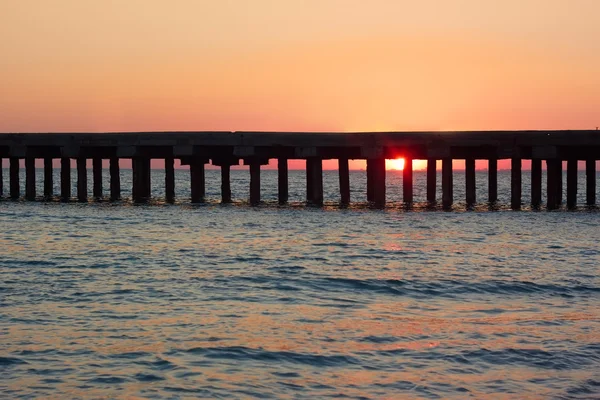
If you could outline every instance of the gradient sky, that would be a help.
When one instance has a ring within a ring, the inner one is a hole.
[[[527,129],[593,129],[600,124],[600,0],[523,0],[493,1],[441,0],[437,1],[365,0],[240,0],[198,1],[115,0],[93,1],[84,0],[2,0],[0,4],[0,132],[49,131],[194,130],[284,130],[303,131]]]

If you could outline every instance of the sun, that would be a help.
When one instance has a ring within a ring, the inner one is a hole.
[[[392,159],[386,160],[386,169],[391,170],[404,170],[405,160],[404,158],[399,158],[397,159]]]

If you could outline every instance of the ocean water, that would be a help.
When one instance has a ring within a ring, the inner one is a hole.
[[[365,172],[351,173],[352,198],[358,203],[344,210],[337,206],[337,173],[325,172],[325,208],[304,207],[304,171],[290,171],[290,206],[276,206],[276,171],[263,172],[263,206],[247,206],[248,171],[232,171],[233,205],[219,205],[219,171],[207,171],[207,205],[189,205],[188,171],[176,171],[178,203],[169,206],[162,202],[164,173],[153,170],[153,201],[147,205],[132,205],[130,201],[77,203],[0,201],[0,398],[182,398],[355,398],[600,398],[600,213],[581,207],[576,211],[509,211],[505,205],[509,200],[509,173],[499,172],[500,208],[488,211],[486,173],[478,173],[478,198],[483,202],[472,211],[465,211],[462,172],[455,173],[455,211],[404,210],[401,201],[401,172],[388,172],[388,208],[372,211],[365,205]],[[415,173],[415,199],[422,202],[425,196],[425,175]],[[523,173],[523,203],[529,200],[528,173]],[[130,188],[130,171],[123,170],[123,189]],[[580,204],[585,200],[585,188],[580,174]]]

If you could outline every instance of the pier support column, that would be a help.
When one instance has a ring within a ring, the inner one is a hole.
[[[10,198],[14,200],[18,199],[20,196],[19,168],[19,158],[14,157],[10,157],[9,162],[10,170],[9,168],[10,190]]]
[[[560,165],[561,161],[556,159],[546,159],[547,173],[547,210],[553,210],[559,208],[558,195],[558,174],[561,173],[561,169]]]
[[[558,204],[559,206],[563,204],[563,164],[562,160],[559,160],[557,168],[558,168],[557,173],[557,198]]]
[[[322,160],[319,158],[311,158],[307,160],[307,177],[310,176],[311,185],[311,197],[308,201],[312,204],[318,206],[322,206],[324,198],[323,193],[323,177]]]
[[[120,177],[119,158],[115,157],[111,157],[109,161],[110,185],[110,200],[115,201],[120,200],[121,196]]]
[[[197,161],[190,163],[191,194],[191,203],[201,203],[205,201],[205,165],[203,161],[200,162]]]
[[[284,204],[288,202],[289,193],[288,172],[288,160],[284,158],[278,158],[278,200],[279,204]]]
[[[374,205],[378,208],[384,208],[386,203],[386,167],[385,158],[372,159],[372,169],[373,193],[373,197]]]
[[[169,203],[173,203],[175,199],[175,178],[174,161],[175,161],[173,157],[168,157],[164,159],[165,165],[165,201]]]
[[[522,188],[522,165],[521,158],[513,157],[511,160],[511,208],[514,210],[521,210]]]
[[[452,162],[452,158],[444,158],[442,161],[442,205],[444,209],[451,209],[453,202],[453,183]]]
[[[53,169],[52,158],[46,157],[44,160],[44,198],[49,199],[53,197]]]
[[[66,202],[70,200],[71,194],[71,166],[70,162],[71,162],[70,158],[66,158],[62,157],[61,160],[61,201]]]
[[[250,204],[254,206],[258,205],[261,200],[261,192],[260,169],[261,165],[259,161],[253,160],[249,163],[250,177]]]
[[[436,167],[437,159],[428,159],[427,162],[427,173],[426,171],[427,176],[426,181],[427,179],[427,201],[433,204],[436,200],[436,178],[437,180],[436,173]]]
[[[76,162],[77,164],[77,197],[79,202],[87,202],[87,181],[86,158],[82,157],[78,157]]]
[[[586,162],[586,204],[590,206],[595,205],[596,201],[596,160],[592,159],[588,159]]]
[[[231,166],[228,164],[222,164],[221,167],[221,202],[226,204],[231,203],[232,199],[231,192],[230,176],[230,172]]]
[[[540,208],[542,197],[542,159],[531,159],[531,204],[534,209]]]
[[[577,159],[569,159],[567,162],[567,208],[571,209],[575,209],[577,204],[577,185],[578,163]]]
[[[338,160],[339,179],[340,195],[340,201],[342,205],[348,205],[350,202],[350,189],[349,166],[349,160],[345,158]]]
[[[36,196],[36,189],[35,158],[31,157],[25,157],[26,186],[26,190],[25,195],[26,200],[30,201],[34,201]]]
[[[413,159],[406,157],[403,172],[403,201],[405,205],[409,205],[413,203]]]
[[[92,158],[93,190],[93,197],[96,199],[101,199],[103,190],[102,189],[102,159],[97,157]]]
[[[149,200],[151,193],[151,187],[150,183],[151,179],[150,164],[150,158],[144,157],[135,157],[132,159],[133,163],[133,200],[137,203],[143,203]]]
[[[475,159],[471,158],[465,160],[465,175],[466,183],[465,187],[466,191],[466,201],[467,207],[472,207],[476,202],[476,188],[475,163]]]
[[[374,164],[373,166],[374,160],[372,159],[367,159],[366,162],[367,184],[367,201],[369,202],[373,202],[374,200]]]
[[[3,171],[2,162],[2,158],[0,158],[0,197],[2,197],[4,192],[3,181]]]
[[[489,203],[493,203],[497,202],[498,196],[498,176],[497,172],[498,170],[497,163],[498,165],[497,159],[488,159],[488,199]]]
[[[306,158],[306,168],[305,166],[306,174],[306,201],[307,203],[311,203],[314,196],[314,181],[313,183],[314,177],[312,171],[313,167],[312,165],[313,159],[308,158],[307,160]]]

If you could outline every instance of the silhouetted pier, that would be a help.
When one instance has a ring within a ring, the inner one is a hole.
[[[520,210],[522,202],[522,160],[531,160],[531,203],[534,208],[542,207],[542,164],[546,164],[547,184],[546,209],[558,209],[563,201],[562,161],[567,161],[567,208],[576,208],[578,161],[586,161],[586,205],[596,205],[596,162],[600,154],[600,131],[573,131],[498,131],[428,132],[324,133],[280,132],[176,132],[54,133],[0,134],[0,158],[8,158],[10,179],[9,197],[13,199],[20,198],[19,170],[20,158],[25,160],[25,200],[36,200],[35,159],[44,159],[44,197],[53,197],[52,159],[61,159],[61,200],[71,201],[71,159],[76,159],[77,201],[88,202],[86,161],[93,159],[93,197],[102,198],[102,159],[110,159],[110,199],[114,201],[121,198],[119,159],[131,159],[133,171],[132,199],[140,204],[150,197],[150,159],[165,159],[165,200],[172,203],[175,198],[174,160],[190,166],[191,198],[192,203],[203,202],[205,197],[205,165],[210,163],[221,168],[222,202],[231,202],[230,167],[242,163],[249,166],[250,176],[249,200],[251,204],[259,204],[261,194],[260,172],[270,159],[278,159],[278,199],[281,204],[288,202],[288,159],[306,159],[306,201],[317,206],[323,204],[323,159],[336,159],[339,163],[340,203],[350,204],[349,159],[364,159],[367,164],[367,200],[377,207],[384,207],[386,202],[386,159],[404,158],[403,183],[403,202],[409,205],[413,202],[413,160],[427,160],[427,201],[436,203],[436,161],[442,161],[442,206],[449,209],[454,202],[452,160],[465,160],[466,205],[476,204],[475,160],[488,160],[488,202],[498,201],[497,162],[501,159],[511,159],[511,208]],[[3,190],[0,178],[0,195]]]

